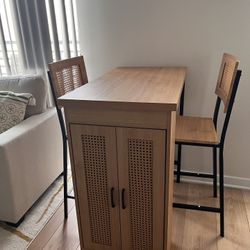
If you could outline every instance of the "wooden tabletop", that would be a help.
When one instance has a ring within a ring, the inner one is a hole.
[[[108,103],[120,106],[128,105],[133,107],[137,107],[141,106],[163,108],[169,110],[176,110],[177,108],[184,83],[186,75],[186,67],[123,67],[112,70],[101,77],[67,94],[59,98],[59,103],[64,106],[75,101],[87,102],[88,104],[93,103],[103,105]]]

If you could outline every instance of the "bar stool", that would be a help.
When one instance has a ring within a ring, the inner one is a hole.
[[[71,91],[87,83],[88,81],[84,60],[82,55],[78,57],[76,57],[51,63],[47,66],[49,67],[48,74],[49,80],[51,87],[53,97],[57,112],[61,130],[63,142],[63,166],[64,188],[64,212],[65,220],[68,216],[68,198],[74,199],[73,196],[68,195],[67,178],[67,166],[68,161],[67,156],[68,158],[67,147],[67,139],[68,141],[65,125],[63,114],[62,107],[58,105],[57,98],[58,98],[66,93]]]
[[[177,183],[180,183],[180,176],[190,176],[202,178],[213,178],[213,193],[214,197],[217,197],[217,149],[219,152],[219,194],[220,192],[219,201],[219,207],[212,207],[179,203],[173,203],[173,207],[180,208],[197,210],[220,213],[220,235],[224,238],[224,160],[223,155],[225,138],[234,102],[237,90],[241,75],[241,70],[238,70],[239,60],[234,56],[225,53],[223,56],[218,78],[215,94],[217,95],[217,99],[214,111],[213,118],[193,117],[183,116],[184,90],[182,94],[180,109],[180,116],[177,116],[176,125],[176,137],[175,142],[178,148],[177,153],[177,161],[175,161],[175,165],[177,165],[177,169],[175,173],[177,176]],[[181,171],[181,157],[182,145],[209,147],[213,149],[213,173],[211,174],[196,173],[185,171]],[[220,138],[220,140],[217,131],[217,123],[221,100],[224,104],[224,109],[225,117]]]

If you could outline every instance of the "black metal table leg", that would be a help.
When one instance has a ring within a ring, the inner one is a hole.
[[[177,180],[176,178],[177,183],[180,183],[181,169],[181,161],[182,145],[180,144],[178,144],[177,149],[177,170],[176,175],[177,173]]]
[[[213,193],[214,197],[217,197],[217,149],[215,146],[213,149]]]

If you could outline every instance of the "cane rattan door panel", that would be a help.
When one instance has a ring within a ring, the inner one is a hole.
[[[71,130],[74,159],[74,180],[77,188],[76,193],[78,200],[78,218],[83,236],[84,248],[91,249],[114,249],[116,250],[120,248],[120,232],[118,188],[117,171],[116,146],[116,141],[115,128],[79,125],[71,125]]]
[[[122,250],[137,250],[142,249],[144,250],[163,249],[164,204],[164,185],[165,163],[165,131],[155,130],[137,129],[117,128],[117,142],[119,183],[121,208],[120,213],[121,218]]]

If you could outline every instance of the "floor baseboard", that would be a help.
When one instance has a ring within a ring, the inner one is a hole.
[[[231,176],[225,176],[224,179],[225,187],[231,187],[235,188],[244,189],[250,190],[250,178],[237,177]],[[182,176],[181,179],[187,182],[196,183],[200,183],[212,185],[212,180],[208,179],[194,177]],[[202,173],[204,172],[200,172],[198,173]],[[218,175],[218,179],[219,181],[219,177]]]

